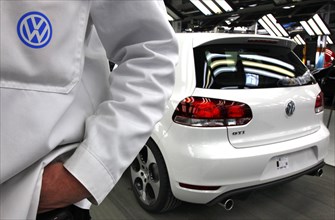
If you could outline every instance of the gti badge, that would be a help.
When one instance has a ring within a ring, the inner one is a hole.
[[[292,116],[295,110],[295,103],[292,101],[290,101],[287,105],[285,111],[287,115],[288,116]]]

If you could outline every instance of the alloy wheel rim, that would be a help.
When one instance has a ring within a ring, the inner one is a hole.
[[[160,180],[157,162],[152,152],[148,146],[145,146],[136,157],[131,166],[131,173],[132,183],[134,186],[137,195],[142,202],[147,205],[151,205],[155,203],[159,195],[160,185]]]

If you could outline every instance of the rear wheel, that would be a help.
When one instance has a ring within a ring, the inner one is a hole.
[[[162,155],[160,151],[157,146],[151,138],[146,144],[137,156],[130,167],[131,183],[133,190],[135,196],[141,207],[148,211],[153,212],[164,212],[173,209],[178,206],[181,202],[174,197],[171,191],[169,179],[165,163]]]

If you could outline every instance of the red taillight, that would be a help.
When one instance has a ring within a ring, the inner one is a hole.
[[[323,93],[321,92],[317,95],[315,105],[315,113],[319,113],[323,111],[324,109],[324,100]]]
[[[189,97],[181,101],[177,107],[173,115],[173,121],[177,123],[190,126],[205,127],[211,127],[230,126],[243,125],[248,123],[252,118],[252,112],[249,106],[244,103],[227,100],[223,100],[210,98],[198,97]]]
[[[245,114],[245,106],[237,105],[233,105],[228,108],[228,110],[227,114],[228,118],[242,118]]]

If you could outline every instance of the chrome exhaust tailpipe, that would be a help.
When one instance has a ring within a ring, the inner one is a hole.
[[[320,168],[319,169],[309,174],[308,175],[320,177],[323,175],[323,170],[324,169]]]
[[[316,176],[321,177],[323,174],[323,169],[321,168],[316,171]]]
[[[234,206],[234,201],[232,199],[229,199],[225,200],[219,203],[219,206],[220,204],[223,208],[224,206],[224,209],[228,211],[232,210],[232,209]]]

